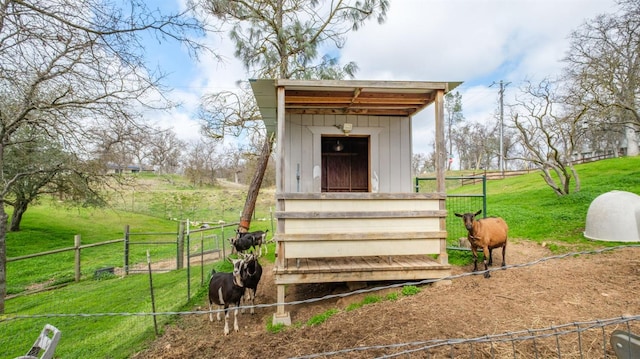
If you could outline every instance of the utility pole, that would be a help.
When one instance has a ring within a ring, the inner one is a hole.
[[[504,172],[505,168],[504,163],[504,152],[503,148],[504,126],[504,91],[506,87],[511,82],[504,83],[501,79],[499,83],[500,87],[499,93],[500,115],[499,138],[499,163],[500,171]],[[495,83],[494,81],[490,86],[491,88]]]

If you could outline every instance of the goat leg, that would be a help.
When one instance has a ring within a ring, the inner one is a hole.
[[[506,265],[505,255],[507,243],[506,244],[506,240],[502,248],[502,262],[501,266],[502,266],[504,270],[504,268]]]
[[[229,328],[228,323],[229,311],[228,307],[225,307],[225,318],[224,316],[225,321],[224,330],[224,334],[225,336],[229,334]]]
[[[251,303],[250,314],[255,314],[255,298],[256,290],[252,289],[249,289],[250,299]]]
[[[244,293],[241,299],[241,308],[240,313],[243,314],[245,313],[246,305],[247,307],[247,302],[251,300],[251,293],[250,295],[251,290],[250,288],[246,288]],[[251,314],[253,314],[253,308],[251,308]]]
[[[237,332],[239,331],[238,320],[237,315],[238,317],[238,309],[237,304],[234,309],[234,331]]]
[[[491,275],[490,274],[488,270],[488,262],[487,257],[490,257],[490,250],[487,248],[489,247],[483,247],[484,259],[483,257],[484,271],[485,269],[484,277],[486,278],[490,278]]]
[[[474,261],[474,265],[473,272],[477,271],[477,258],[478,260],[477,247],[473,245],[472,244],[471,248]]]
[[[491,266],[493,265],[492,258],[492,254],[493,248],[490,248],[489,251],[489,258],[488,265]]]

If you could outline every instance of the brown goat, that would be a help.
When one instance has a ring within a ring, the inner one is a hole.
[[[467,213],[461,214],[455,213],[455,215],[462,218],[465,226],[468,231],[468,239],[470,243],[474,259],[474,267],[473,272],[477,271],[477,249],[482,248],[484,255],[484,260],[483,260],[485,272],[484,277],[489,278],[491,274],[487,271],[489,265],[492,265],[492,249],[502,247],[502,267],[506,267],[505,254],[507,243],[508,226],[502,218],[496,217],[491,217],[475,220],[476,215],[481,214],[482,210],[480,210],[475,213]]]

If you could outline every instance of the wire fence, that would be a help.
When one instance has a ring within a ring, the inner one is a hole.
[[[620,328],[629,333],[637,332],[640,328],[640,316],[635,315],[589,321],[567,323],[550,327],[509,332],[472,338],[441,339],[373,346],[364,346],[336,351],[311,354],[294,358],[299,359],[325,358],[335,356],[342,356],[355,353],[378,353],[386,351],[388,353],[365,356],[373,358],[386,358],[409,357],[415,356],[423,358],[617,358],[613,347],[609,344],[612,333]],[[633,358],[629,345],[629,355],[625,358]]]
[[[309,354],[298,358],[340,357],[359,358],[392,358],[396,357],[447,358],[616,358],[614,350],[610,343],[611,334],[617,330],[633,333],[640,333],[640,315],[631,314],[618,317],[568,323],[541,328],[532,328],[470,338],[433,339],[385,345],[362,346],[335,351]],[[171,321],[172,317],[189,315],[202,316],[222,311],[218,310],[127,312],[125,308],[117,308],[112,312],[98,312],[58,313],[53,312],[41,313],[29,313],[29,308],[24,308],[24,313],[14,312],[0,316],[0,357],[12,357],[1,355],[2,348],[8,348],[8,343],[23,342],[27,343],[33,340],[33,332],[24,330],[24,328],[38,328],[50,321],[63,318],[69,321],[65,325],[65,338],[78,338],[91,337],[92,323],[98,321],[126,317],[129,325],[151,325],[151,321],[141,320],[136,318],[152,318],[154,324],[158,318],[161,324]],[[430,284],[440,281],[454,281],[464,277],[484,273],[483,272],[463,273],[439,279],[432,279],[412,282],[394,283],[383,286],[365,288],[344,293],[334,294],[303,300],[285,302],[284,306],[293,306],[312,303],[407,286]],[[639,248],[640,245],[627,245],[586,251],[574,252],[541,258],[531,262],[506,266],[507,269],[531,267],[545,262],[579,255],[598,254],[624,248]],[[280,303],[255,304],[256,308],[275,308]],[[125,346],[130,343],[126,340],[118,340],[116,344]],[[76,345],[90,345],[93,343],[81,342]],[[503,268],[492,268],[487,271],[497,271]],[[65,300],[59,296],[56,300]],[[99,336],[105,333],[95,333]]]

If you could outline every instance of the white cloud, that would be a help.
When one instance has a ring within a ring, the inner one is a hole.
[[[434,81],[461,81],[465,82],[457,89],[462,95],[464,115],[467,121],[495,121],[498,105],[498,85],[489,88],[492,83],[500,81],[510,82],[508,90],[513,91],[526,79],[534,80],[557,75],[563,66],[562,59],[568,50],[570,33],[587,20],[603,13],[614,11],[615,4],[613,0],[487,0],[403,0],[391,3],[388,19],[384,24],[368,23],[360,31],[351,33],[342,53],[343,61],[355,61],[360,69],[357,75],[359,79]],[[433,141],[433,108],[429,107],[414,118],[414,152],[429,152]]]
[[[534,80],[557,75],[563,65],[561,61],[568,49],[570,33],[585,21],[603,13],[615,11],[615,0],[402,0],[391,2],[387,21],[380,25],[373,21],[366,24],[358,31],[350,33],[340,55],[342,61],[355,61],[359,67],[357,79],[370,80],[458,81],[465,81],[457,90],[461,92],[465,119],[472,121],[493,121],[497,110],[498,86],[488,87],[494,82],[502,80],[510,83],[506,93],[513,91],[526,79]],[[233,45],[225,33],[209,39],[219,53],[226,56],[224,64],[211,57],[200,58],[200,63],[183,66],[198,66],[197,75],[185,91],[192,91],[197,99],[202,93],[233,89],[237,80],[247,80],[246,72],[239,61],[233,58]],[[414,123],[414,152],[428,152],[433,141],[433,107],[416,116]],[[174,116],[181,129],[186,128],[193,108],[185,106],[182,112]]]

